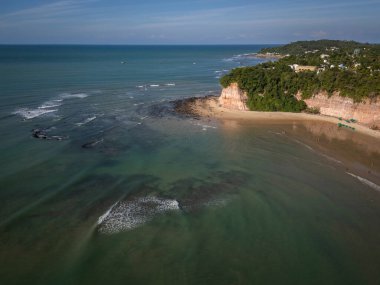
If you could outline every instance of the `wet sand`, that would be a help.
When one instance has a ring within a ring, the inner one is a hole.
[[[365,126],[354,123],[348,124],[356,129],[355,131],[341,127],[339,128],[337,124],[341,121],[337,118],[320,115],[316,115],[301,113],[277,112],[261,112],[232,110],[220,107],[218,103],[218,97],[212,96],[199,98],[192,98],[176,102],[176,111],[180,113],[204,120],[211,120],[215,119],[219,121],[223,130],[233,135],[242,128],[251,127],[268,126],[268,132],[272,132],[300,143],[300,147],[304,146],[320,154],[344,169],[348,173],[353,173],[380,185],[380,132],[372,130]]]

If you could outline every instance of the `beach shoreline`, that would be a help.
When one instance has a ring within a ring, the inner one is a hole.
[[[175,108],[177,112],[184,114],[191,115],[200,118],[215,118],[221,120],[236,120],[244,122],[250,121],[253,122],[257,122],[261,124],[270,123],[268,124],[279,123],[290,124],[293,122],[298,122],[313,121],[326,122],[337,125],[337,130],[343,130],[347,132],[357,132],[380,140],[380,131],[373,130],[366,126],[356,123],[351,123],[347,124],[335,117],[315,114],[284,112],[273,112],[251,111],[245,111],[229,109],[220,106],[218,102],[219,96],[208,96],[206,97],[193,97],[176,102]],[[338,127],[339,122],[354,128],[355,128],[355,131],[344,127]]]

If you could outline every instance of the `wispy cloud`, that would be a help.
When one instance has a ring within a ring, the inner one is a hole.
[[[20,20],[24,22],[33,21],[54,20],[58,19],[72,15],[76,15],[82,12],[86,9],[86,4],[98,1],[96,0],[82,0],[78,1],[70,0],[64,0],[56,2],[29,8],[24,9],[13,12],[6,14],[0,16],[0,21],[5,22],[11,22],[16,20]]]
[[[380,23],[376,12],[380,5],[380,0],[364,0],[360,1],[348,0],[321,0],[316,2],[296,0],[291,2],[283,0],[257,0],[253,1],[241,0],[228,1],[220,0],[189,0],[185,1],[165,0],[156,1],[148,0],[134,2],[115,0],[56,0],[55,2],[23,9],[0,15],[0,42],[10,42],[14,41],[21,42],[31,39],[47,42],[56,41],[63,42],[67,41],[106,42],[184,42],[199,42],[199,40],[221,42],[236,40],[242,42],[276,42],[279,36],[283,39],[296,37],[315,38],[346,34],[348,37],[359,38],[363,35],[373,38],[380,37],[380,33],[377,28]]]

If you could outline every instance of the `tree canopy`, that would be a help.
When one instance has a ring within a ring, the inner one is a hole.
[[[297,92],[301,92],[303,100],[320,91],[325,91],[330,95],[337,90],[340,95],[352,98],[355,102],[359,102],[366,98],[374,98],[380,95],[380,50],[379,45],[360,44],[355,42],[321,40],[323,41],[300,42],[281,47],[265,49],[260,52],[289,52],[293,54],[274,62],[267,62],[256,66],[233,69],[230,73],[221,78],[220,83],[224,88],[236,81],[242,90],[246,91],[248,95],[248,105],[251,110],[272,111],[284,111],[299,112],[305,109],[306,105],[302,100],[298,101],[295,97]],[[289,66],[294,64],[315,66],[319,69],[315,71],[296,72]]]

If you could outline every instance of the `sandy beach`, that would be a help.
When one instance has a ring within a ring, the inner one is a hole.
[[[336,125],[338,129],[338,123],[342,123],[355,128],[355,131],[343,127],[339,128],[350,133],[356,132],[373,137],[374,138],[380,139],[380,131],[372,130],[366,126],[355,123],[351,123],[349,124],[334,117],[319,115],[303,113],[279,112],[266,112],[246,111],[234,110],[221,107],[218,103],[218,97],[214,96],[208,96],[210,97],[198,98],[192,98],[182,102],[181,104],[177,105],[177,109],[181,112],[186,113],[190,113],[202,117],[207,117],[225,120],[254,121],[262,123],[282,123],[287,124],[295,121],[312,122],[312,121],[327,122]]]

